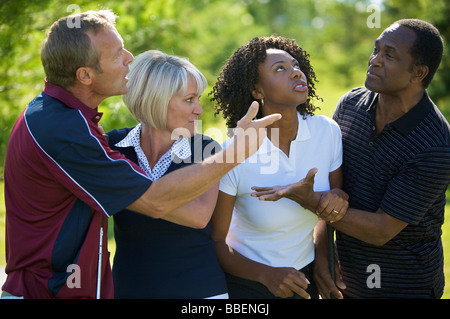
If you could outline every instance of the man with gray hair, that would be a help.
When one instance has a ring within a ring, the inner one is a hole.
[[[101,234],[107,231],[107,217],[127,208],[154,218],[173,219],[196,226],[195,218],[204,218],[193,211],[194,216],[185,216],[179,208],[204,193],[228,171],[240,163],[224,159],[247,157],[254,153],[265,137],[265,127],[280,118],[279,114],[252,121],[257,113],[257,107],[254,103],[238,124],[236,141],[229,147],[199,163],[176,171],[152,182],[137,165],[131,162],[118,152],[111,150],[98,124],[102,115],[96,107],[106,98],[127,93],[127,73],[134,56],[124,48],[122,39],[115,27],[116,16],[109,10],[91,11],[63,18],[52,24],[42,48],[42,61],[46,74],[45,89],[30,102],[13,127],[8,144],[4,171],[5,181],[7,278],[3,288],[2,297],[47,298],[114,298],[112,280],[107,248],[107,238]],[[255,132],[254,138],[248,138],[249,132]]]

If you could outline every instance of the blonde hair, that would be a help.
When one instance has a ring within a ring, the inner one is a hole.
[[[189,76],[192,76],[197,86],[197,94],[199,95],[207,88],[207,81],[203,74],[191,63],[185,58],[169,55],[157,50],[149,50],[137,56],[130,66],[128,89],[128,93],[122,97],[124,101],[131,113],[138,122],[147,124],[157,129],[166,129],[167,110],[170,99],[177,94],[182,95],[186,93]]]
[[[90,38],[86,33],[91,31],[95,34],[100,31],[115,27],[115,21],[117,17],[111,10],[101,10],[99,11],[88,11],[81,13],[71,15],[60,19],[52,24],[43,43],[41,53],[41,59],[47,79],[50,82],[65,88],[69,87],[75,84],[76,72],[78,68],[86,66],[93,68],[102,73],[99,62],[99,57],[92,44]]]

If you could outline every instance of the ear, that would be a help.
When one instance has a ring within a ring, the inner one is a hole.
[[[91,68],[87,67],[81,67],[77,69],[76,74],[76,78],[81,84],[86,85],[91,85],[93,80],[93,73]]]
[[[428,66],[424,65],[414,65],[413,68],[412,76],[411,81],[414,83],[421,83],[428,74],[429,73],[429,69]]]
[[[251,92],[254,99],[259,100],[263,99],[264,97],[264,95],[261,88],[257,85],[256,85],[254,90],[251,91],[253,92]]]

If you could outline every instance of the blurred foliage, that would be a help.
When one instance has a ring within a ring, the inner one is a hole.
[[[15,120],[28,102],[43,89],[44,74],[40,59],[40,48],[46,32],[54,20],[75,12],[73,5],[81,11],[109,8],[119,15],[116,25],[124,40],[126,48],[136,55],[148,49],[158,49],[167,53],[188,57],[207,77],[209,84],[201,99],[204,110],[203,121],[203,130],[209,127],[220,127],[224,125],[219,117],[214,117],[214,108],[208,95],[226,59],[240,46],[255,36],[264,36],[276,34],[296,39],[299,44],[310,53],[319,83],[318,94],[325,100],[319,105],[323,114],[331,115],[340,96],[353,87],[363,85],[369,56],[372,50],[374,41],[382,30],[399,18],[421,18],[438,26],[447,43],[450,38],[450,7],[447,0],[381,0],[377,1],[335,0],[119,0],[98,1],[86,0],[57,1],[53,0],[3,0],[0,4],[0,159],[3,164],[8,137]],[[446,49],[444,61],[428,91],[445,116],[450,119],[450,57]],[[100,111],[105,113],[101,123],[105,130],[136,124],[123,103],[121,97],[112,97],[100,104]],[[379,28],[370,28],[367,23],[371,16],[379,12]],[[374,4],[380,11],[370,10]]]

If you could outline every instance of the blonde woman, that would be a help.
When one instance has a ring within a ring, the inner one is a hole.
[[[115,298],[228,298],[224,275],[216,258],[214,245],[210,237],[209,218],[213,211],[218,193],[218,182],[202,195],[181,208],[195,218],[194,212],[206,217],[197,222],[195,227],[187,227],[183,221],[155,219],[125,209],[114,216],[114,228],[117,247],[113,265],[113,274],[115,289]],[[203,111],[198,98],[207,86],[206,79],[199,70],[186,59],[168,55],[152,49],[139,55],[132,64],[129,73],[128,94],[124,96],[124,100],[130,111],[139,123],[136,127],[117,130],[108,133],[110,147],[117,150],[139,165],[149,178],[154,181],[173,171],[191,164],[199,162],[221,148],[216,142],[209,138],[195,132],[196,121]]]

